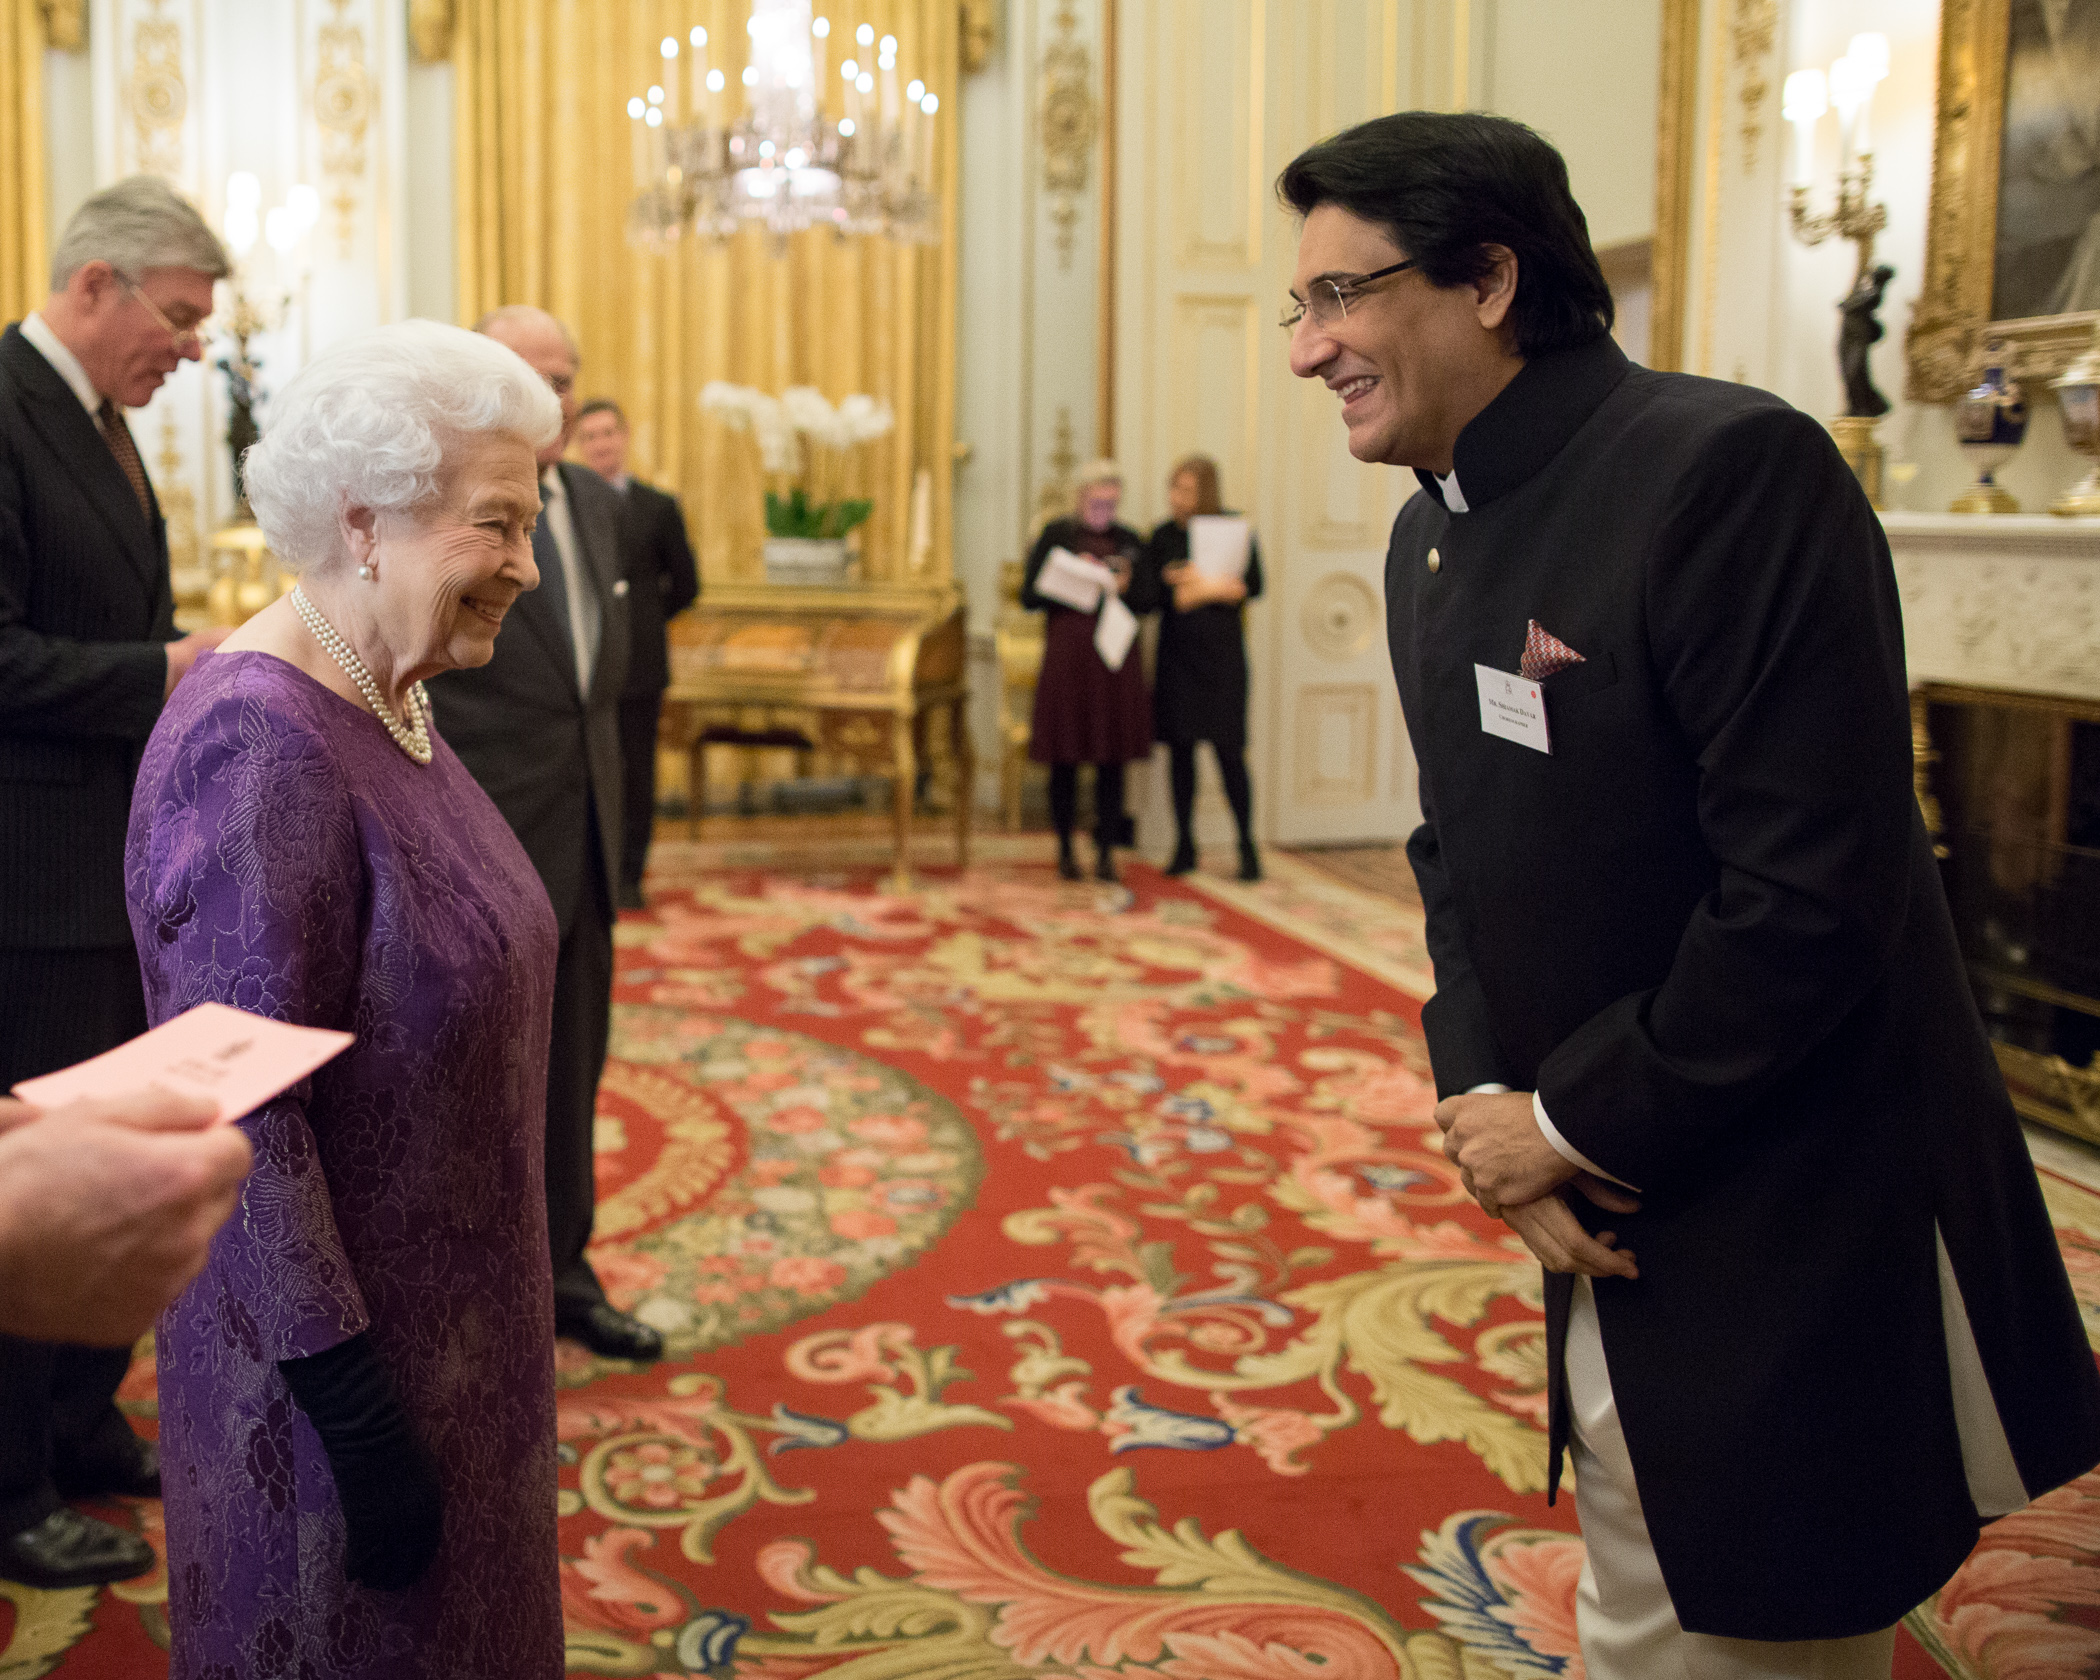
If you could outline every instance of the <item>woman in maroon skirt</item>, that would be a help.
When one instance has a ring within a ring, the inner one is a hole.
[[[1125,843],[1124,765],[1148,757],[1152,745],[1151,706],[1136,646],[1112,671],[1094,645],[1100,608],[1083,612],[1038,592],[1037,583],[1050,552],[1060,547],[1109,567],[1125,606],[1139,618],[1157,609],[1155,582],[1140,575],[1135,563],[1144,543],[1137,532],[1115,520],[1122,487],[1120,472],[1111,461],[1091,463],[1081,475],[1075,516],[1047,524],[1029,555],[1020,600],[1024,608],[1046,612],[1045,651],[1034,702],[1030,757],[1050,767],[1050,805],[1059,843],[1059,871],[1068,881],[1081,878],[1073,843],[1077,806],[1077,769],[1082,762],[1094,765],[1096,876],[1105,881],[1117,879],[1111,850]]]

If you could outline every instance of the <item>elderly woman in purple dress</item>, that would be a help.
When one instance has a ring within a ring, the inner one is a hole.
[[[316,360],[274,399],[271,432],[246,458],[246,484],[264,533],[300,583],[199,665],[160,717],[137,781],[126,860],[131,917],[155,1023],[208,1000],[357,1036],[332,1064],[244,1121],[256,1165],[203,1273],[160,1320],[158,1349],[173,1669],[178,1680],[276,1674],[317,1679],[562,1675],[558,1578],[551,1296],[542,1185],[545,1073],[557,928],[538,877],[498,811],[433,729],[422,679],[489,660],[507,608],[538,581],[529,539],[540,509],[534,453],[561,425],[555,394],[513,351],[459,329],[417,321],[372,332]]]

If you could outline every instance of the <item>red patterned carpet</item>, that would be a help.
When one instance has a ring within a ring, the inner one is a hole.
[[[601,1269],[618,1301],[664,1330],[674,1357],[640,1373],[562,1348],[562,1563],[572,1674],[839,1680],[1168,1677],[1172,1680],[1539,1680],[1580,1675],[1571,1600],[1582,1555],[1570,1504],[1543,1503],[1543,1352],[1537,1271],[1506,1230],[1473,1210],[1438,1154],[1417,1017],[1424,964],[1413,917],[1288,860],[1261,888],[1170,882],[1134,866],[1129,891],[1063,885],[1037,865],[931,875],[911,897],[878,894],[873,870],[832,879],[685,873],[670,846],[650,914],[623,920],[614,1057],[600,1108]],[[2032,1680],[2100,1672],[2100,1478],[1996,1526],[1962,1574],[1901,1636],[1897,1673]],[[0,1680],[164,1675],[160,1575],[97,1595],[0,1590]],[[2083,1298],[2100,1326],[2100,1197],[2044,1175]],[[110,1507],[158,1541],[157,1506]],[[138,1365],[128,1396],[151,1419],[151,1367]]]

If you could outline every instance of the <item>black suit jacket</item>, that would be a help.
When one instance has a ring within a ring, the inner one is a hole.
[[[660,695],[668,685],[669,675],[665,627],[668,620],[696,601],[701,587],[680,504],[668,493],[631,478],[622,498],[630,591],[628,600],[632,639],[626,694],[633,699]]]
[[[561,471],[582,556],[600,608],[600,634],[588,695],[579,692],[572,640],[551,602],[550,589],[562,586],[558,559],[540,558],[541,586],[514,603],[486,666],[444,673],[429,682],[437,727],[511,825],[542,878],[564,937],[573,924],[584,892],[594,892],[606,917],[613,915],[612,874],[621,855],[621,766],[617,707],[625,683],[630,641],[627,613],[631,592],[623,571],[619,497],[590,469],[562,464]]]
[[[157,505],[145,515],[93,418],[42,354],[11,324],[0,338],[0,947],[89,948],[131,945],[121,865],[137,758],[162,708],[167,666],[163,644],[175,637],[165,529]]]
[[[1943,1235],[2025,1488],[2037,1496],[2100,1460],[2100,1387],[2032,1168],[1973,1002],[1916,800],[1901,624],[1893,570],[1880,525],[1822,427],[1762,391],[1633,368],[1609,341],[1532,360],[1458,439],[1455,470],[1470,512],[1451,514],[1429,479],[1396,519],[1387,569],[1389,639],[1427,816],[1411,843],[1439,988],[1422,1015],[1440,1093],[1494,1081],[1533,1091],[1573,1148],[1643,1193],[1638,1214],[1605,1216],[1576,1198],[1592,1230],[1609,1218],[1642,1275],[1594,1285],[1614,1391],[1659,1561],[1683,1625],[1695,1632],[1770,1639],[1833,1637],[1887,1626],[1940,1586],[1979,1530],[1961,1462],[1938,1294],[1934,1228]],[[1532,619],[1584,657],[1543,684],[1551,754],[1485,733],[1474,664],[1516,672]],[[1548,1279],[1554,1475],[1568,1424],[1560,1361],[1573,1279]]]

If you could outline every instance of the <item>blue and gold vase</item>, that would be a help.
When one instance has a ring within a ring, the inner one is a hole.
[[[2011,458],[2024,439],[2029,418],[2022,388],[2006,375],[2001,347],[1996,342],[1987,347],[1987,363],[1982,381],[1963,396],[1956,406],[1956,428],[1961,451],[1977,471],[1977,480],[1950,504],[1950,512],[1974,514],[2006,514],[2019,512],[2018,501],[1994,480],[1995,471]]]

